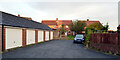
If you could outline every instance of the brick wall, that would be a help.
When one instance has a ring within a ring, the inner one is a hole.
[[[25,46],[26,46],[26,32],[27,34],[26,29],[22,29],[22,45]]]
[[[38,43],[38,30],[35,30],[35,43]]]
[[[5,34],[6,30],[4,29],[6,29],[3,25],[3,43],[2,41],[3,45],[3,49],[2,47],[3,51],[6,51],[5,47],[6,49],[6,42],[5,44],[6,40],[5,37],[6,39],[6,32]]]
[[[43,31],[43,40],[45,43],[45,31]]]

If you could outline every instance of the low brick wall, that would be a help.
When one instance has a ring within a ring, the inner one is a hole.
[[[93,33],[95,34],[91,34],[90,45],[91,46],[95,48],[99,49],[103,51],[111,51],[113,53],[120,53],[120,34],[116,33]]]

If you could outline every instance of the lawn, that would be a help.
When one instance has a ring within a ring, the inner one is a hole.
[[[68,40],[74,40],[74,37],[76,36],[67,36],[68,38]]]

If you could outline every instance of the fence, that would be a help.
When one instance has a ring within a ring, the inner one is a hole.
[[[90,45],[90,46],[94,47],[103,51],[109,51],[113,53],[120,53],[120,34],[116,33],[93,33],[95,34],[91,34],[90,42],[91,40]]]

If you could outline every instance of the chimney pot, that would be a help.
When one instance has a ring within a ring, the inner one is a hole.
[[[18,14],[18,17],[20,17],[20,14]]]
[[[58,21],[58,18],[55,19]]]
[[[89,19],[86,20],[89,21]]]

